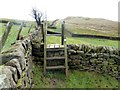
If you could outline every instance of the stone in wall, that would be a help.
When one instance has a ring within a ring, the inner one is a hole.
[[[0,66],[0,87],[2,89],[2,88],[16,88],[16,84],[13,78],[13,76],[12,77],[13,73],[12,72],[13,72],[12,70],[9,69],[14,69],[11,67],[10,66]],[[14,73],[14,74],[16,74]]]

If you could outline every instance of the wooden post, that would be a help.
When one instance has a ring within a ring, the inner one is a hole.
[[[28,31],[28,33],[29,33],[33,25],[32,23]]]
[[[65,65],[66,69],[65,67],[66,71],[66,76],[68,76],[68,66],[67,53],[67,49],[66,40],[66,36],[64,34],[64,45],[65,57]],[[65,33],[65,32],[64,31],[64,33]]]
[[[22,22],[20,26],[18,34],[16,40],[19,40],[20,38],[20,34],[22,30],[23,24],[25,23]]]
[[[6,28],[6,29],[1,39],[0,44],[0,53],[6,41],[10,31],[13,24],[14,23],[8,22]]]
[[[47,26],[47,22],[45,20],[44,26],[43,30],[44,28],[44,76],[46,73],[46,49],[47,45],[46,40]]]
[[[64,33],[65,25],[65,21],[63,21],[62,23],[62,27],[61,25],[62,29],[61,40],[61,45],[64,45]]]
[[[44,27],[42,22],[41,27],[43,40],[43,44],[44,42],[44,34],[45,36],[44,31]]]

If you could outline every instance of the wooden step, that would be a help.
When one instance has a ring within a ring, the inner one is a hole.
[[[65,66],[48,66],[45,68],[50,70],[51,69],[65,69]]]
[[[46,60],[65,60],[65,57],[47,57]]]
[[[47,48],[46,51],[54,51],[52,52],[57,51],[64,51],[64,48]]]
[[[64,48],[64,45],[56,44],[49,44],[48,43],[47,48]]]

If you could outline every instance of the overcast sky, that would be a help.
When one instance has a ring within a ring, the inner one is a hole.
[[[44,14],[45,12],[47,13],[47,17],[49,20],[53,20],[59,18],[64,18],[68,16],[81,16],[86,17],[99,18],[103,18],[116,21],[118,20],[118,1],[120,0],[0,0],[0,18],[10,18],[26,20],[34,20],[31,16],[31,12],[32,8],[35,8],[43,12]]]

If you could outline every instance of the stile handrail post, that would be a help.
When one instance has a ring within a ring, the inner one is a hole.
[[[43,44],[44,42],[44,24],[42,22],[41,27],[43,40]]]
[[[66,75],[67,77],[68,75],[68,64],[67,53],[67,49],[66,40],[67,42],[66,37],[66,36],[65,32],[66,34],[65,29],[65,21],[63,21],[63,24],[62,22],[63,25],[62,26],[63,30],[62,28],[63,32],[63,37],[62,35],[63,38],[62,39],[63,43],[62,44],[64,45],[65,57],[65,65],[66,69],[65,67]]]
[[[65,25],[65,21],[62,21],[62,25],[61,26],[62,31],[61,34],[62,32],[61,37],[61,45],[64,45],[64,33]]]

